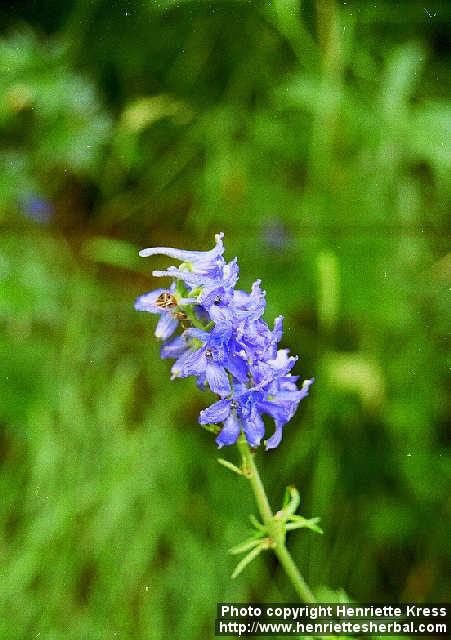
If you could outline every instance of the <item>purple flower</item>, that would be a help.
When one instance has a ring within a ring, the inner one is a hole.
[[[220,422],[224,423],[223,428],[216,439],[219,448],[225,445],[230,445],[235,443],[242,431],[243,431],[249,444],[253,447],[258,447],[264,435],[264,423],[256,407],[252,392],[247,391],[231,399],[227,399],[220,400],[201,412],[199,420],[200,424],[216,424]]]
[[[188,298],[182,298],[176,294],[176,284],[174,282],[169,289],[157,289],[152,291],[137,298],[134,305],[136,310],[148,312],[154,314],[159,314],[160,318],[157,324],[155,332],[156,337],[164,340],[170,337],[178,327],[180,318],[178,314],[177,308],[191,303],[195,300]]]
[[[272,417],[275,424],[275,433],[266,441],[266,449],[276,448],[279,444],[282,438],[282,430],[284,426],[293,416],[301,400],[308,395],[309,388],[314,381],[314,378],[304,381],[302,388],[298,389],[294,381],[290,380],[288,376],[272,382],[268,389],[267,400],[258,400],[257,407],[259,411]]]
[[[194,376],[200,389],[208,389],[221,398],[199,414],[200,424],[224,424],[216,440],[219,447],[234,444],[242,432],[252,447],[257,447],[265,437],[264,415],[271,416],[275,425],[274,433],[266,441],[266,449],[272,449],[280,443],[284,426],[293,416],[301,400],[306,396],[313,379],[305,381],[300,389],[297,385],[298,376],[292,376],[291,371],[297,360],[285,349],[277,349],[282,335],[282,315],[275,319],[273,330],[269,328],[263,317],[266,301],[258,279],[249,293],[235,288],[238,280],[239,270],[236,258],[227,264],[224,260],[223,234],[217,234],[215,247],[209,251],[186,251],[162,247],[145,249],[139,253],[143,256],[163,254],[182,262],[179,266],[170,266],[167,270],[153,272],[156,277],[171,277],[174,281],[168,289],[158,289],[142,296],[134,303],[137,309],[160,315],[155,336],[165,339],[169,338],[182,322],[182,331],[161,347],[161,357],[175,359],[171,372],[171,378]]]
[[[154,255],[164,255],[176,259],[182,263],[179,267],[171,266],[166,271],[153,271],[153,275],[157,277],[170,277],[184,281],[188,286],[193,287],[201,286],[207,282],[211,284],[221,280],[225,264],[223,256],[224,250],[222,239],[224,234],[220,233],[215,236],[216,243],[213,249],[209,251],[190,251],[164,247],[148,248],[142,250],[138,253],[142,257],[148,257]]]
[[[215,306],[222,306],[230,304],[233,298],[234,293],[233,289],[238,281],[239,273],[239,269],[236,258],[229,263],[224,265],[221,273],[215,275],[220,277],[214,278],[203,286],[198,298],[198,303],[208,310]]]
[[[190,375],[205,377],[212,391],[222,397],[229,395],[231,391],[228,375],[225,369],[225,365],[227,361],[225,346],[222,342],[221,335],[216,334],[214,330],[210,333],[194,329],[190,331],[199,344],[199,348],[191,352],[184,360],[180,377],[186,377]]]
[[[174,332],[178,326],[179,321],[172,311],[178,306],[173,295],[174,288],[172,285],[170,289],[157,289],[141,296],[135,301],[135,310],[144,311],[154,314],[159,314],[160,318],[157,324],[155,332],[156,337],[163,340],[169,338]]]

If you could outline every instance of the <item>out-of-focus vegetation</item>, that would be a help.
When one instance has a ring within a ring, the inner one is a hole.
[[[290,601],[295,597],[271,556],[260,558],[236,582],[229,579],[234,563],[225,550],[245,537],[248,514],[256,511],[247,484],[217,464],[213,437],[197,425],[198,411],[210,401],[188,380],[168,381],[168,363],[159,361],[153,318],[133,311],[133,298],[157,285],[149,273],[167,260],[139,261],[136,249],[153,244],[208,249],[216,231],[224,230],[228,257],[239,255],[243,288],[260,276],[267,291],[267,319],[285,314],[285,345],[302,356],[296,372],[317,380],[276,451],[257,454],[273,503],[279,504],[287,482],[300,488],[305,516],[321,516],[325,534],[292,533],[289,547],[318,596],[327,602],[345,595],[357,601],[448,600],[449,456],[446,438],[447,296],[451,263],[445,228],[450,194],[450,59],[446,44],[449,2],[351,2],[276,0],[269,2],[126,2],[45,0],[2,5],[0,51],[0,385],[1,468],[0,545],[2,564],[0,637],[9,640],[37,637],[53,640],[212,638],[216,601]]]

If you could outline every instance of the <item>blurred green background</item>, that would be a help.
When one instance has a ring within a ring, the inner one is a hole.
[[[451,260],[445,222],[450,201],[449,2],[300,2],[296,0],[205,2],[178,1],[32,0],[2,3],[0,51],[0,462],[1,639],[84,640],[188,638],[194,640],[212,638],[216,601],[293,601],[295,596],[271,555],[259,558],[236,581],[229,580],[235,561],[225,550],[245,538],[254,504],[247,483],[217,464],[213,437],[197,425],[198,411],[212,401],[189,380],[169,381],[169,362],[159,360],[153,317],[133,311],[134,297],[157,286],[150,270],[169,264],[166,258],[138,259],[138,248],[159,245],[208,250],[215,232],[224,231],[228,259],[239,256],[242,289],[261,277],[268,301],[266,320],[285,314],[284,345],[302,356],[295,371],[317,381],[286,431],[280,448],[256,455],[274,507],[280,504],[286,483],[299,487],[305,517],[321,516],[324,536],[301,530],[290,535],[289,547],[318,596],[325,601],[348,597],[356,601],[440,601],[449,598],[449,443],[446,438],[447,306]],[[235,462],[234,449],[224,453]]]

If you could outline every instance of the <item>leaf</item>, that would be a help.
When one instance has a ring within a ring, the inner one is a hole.
[[[242,470],[238,467],[232,463],[222,458],[217,458],[218,463],[230,470],[239,475],[244,475]]]
[[[293,486],[288,486],[286,489],[283,504],[282,513],[287,517],[291,516],[295,513],[298,508],[300,504],[300,495],[297,489]]]
[[[267,546],[261,543],[252,549],[237,565],[235,569],[232,574],[231,578],[234,579],[254,560]]]
[[[236,555],[248,551],[257,545],[261,544],[261,537],[264,535],[262,531],[257,537],[250,538],[243,542],[231,548],[229,551],[232,555]]]
[[[290,520],[286,526],[286,530],[288,531],[301,528],[307,528],[320,534],[323,534],[323,530],[317,524],[321,518],[315,518],[307,519],[301,516],[291,516]]]
[[[257,530],[261,531],[266,532],[266,527],[261,523],[258,520],[252,513],[249,517],[250,520],[252,524]]]

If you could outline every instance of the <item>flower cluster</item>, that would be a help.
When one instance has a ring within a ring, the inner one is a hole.
[[[302,399],[306,396],[313,379],[306,380],[300,389],[296,384],[298,377],[290,373],[298,357],[290,356],[287,349],[277,349],[282,335],[282,316],[276,318],[272,331],[262,317],[265,309],[265,292],[260,289],[260,279],[254,283],[250,293],[235,288],[239,274],[237,259],[227,263],[224,258],[223,233],[217,234],[214,248],[209,251],[188,251],[161,247],[142,249],[139,256],[165,255],[180,262],[179,266],[170,266],[166,271],[154,271],[153,276],[173,278],[170,287],[157,289],[139,297],[135,304],[135,309],[159,315],[155,336],[165,341],[161,348],[161,357],[176,359],[171,370],[172,378],[194,376],[202,389],[208,388],[219,396],[219,400],[200,413],[199,421],[202,425],[223,423],[222,428],[216,440],[219,447],[234,444],[242,431],[251,447],[257,447],[265,436],[265,427],[262,415],[268,415],[274,420],[275,432],[266,442],[266,449],[276,448],[281,440],[283,427],[292,417]],[[182,331],[173,337],[180,324]]]

